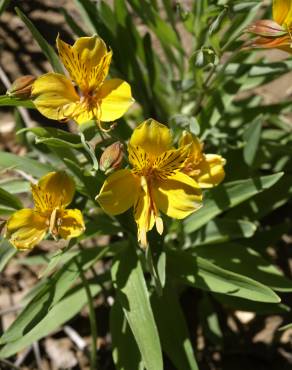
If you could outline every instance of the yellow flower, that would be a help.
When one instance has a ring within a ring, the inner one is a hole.
[[[167,127],[153,120],[149,119],[137,127],[132,134],[128,147],[129,159],[132,169],[121,169],[110,175],[103,185],[97,199],[102,208],[111,215],[121,214],[133,206],[134,216],[138,230],[138,239],[143,247],[147,246],[147,233],[155,225],[158,232],[162,235],[163,229],[163,223],[159,213],[161,211],[170,217],[178,219],[184,218],[201,207],[202,193],[196,181],[181,171],[187,158],[189,147],[185,146],[178,149],[172,148],[172,139],[170,131]]]
[[[292,0],[273,0],[273,20],[266,20],[266,19],[257,21],[248,27],[247,31],[258,36],[258,37],[251,41],[248,41],[245,45],[245,47],[265,48],[276,48],[292,53],[291,45],[292,37],[291,39],[292,23]]]
[[[13,245],[18,249],[31,249],[43,239],[49,231],[53,237],[60,237],[66,239],[77,237],[85,230],[84,222],[80,210],[76,209],[65,209],[71,202],[74,196],[75,186],[73,180],[64,172],[51,172],[41,178],[37,184],[31,184],[32,193],[35,206],[33,209],[23,209],[16,212],[7,220],[7,227],[6,236]]]
[[[213,154],[203,154],[203,145],[197,137],[188,132],[184,132],[180,140],[180,147],[188,145],[190,149],[187,160],[185,162],[182,171],[195,180],[198,184],[200,188],[210,188],[215,186],[219,184],[225,177],[224,166],[226,162],[224,158],[219,155]]]
[[[95,119],[100,126],[100,121],[107,122],[113,121],[121,117],[128,109],[134,101],[131,95],[131,89],[128,83],[120,79],[115,79],[105,80],[108,73],[113,51],[108,51],[106,45],[102,39],[95,35],[91,37],[81,37],[72,46],[57,38],[57,46],[61,60],[68,71],[71,78],[58,73],[48,73],[40,77],[34,82],[32,91],[33,101],[37,109],[45,116],[51,119],[58,120],[72,119],[81,124],[91,119]],[[77,85],[77,89],[72,81]]]
[[[290,29],[292,24],[292,1],[290,0],[273,0],[273,15],[274,21],[280,25],[284,26],[286,29]]]

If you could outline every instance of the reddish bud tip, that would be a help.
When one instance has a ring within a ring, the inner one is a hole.
[[[11,86],[7,91],[7,95],[21,99],[29,99],[31,96],[31,92],[33,83],[36,79],[37,78],[31,75],[26,75],[16,79]]]
[[[105,149],[100,158],[100,169],[106,173],[107,174],[119,168],[122,162],[123,156],[123,144],[118,141],[112,144]]]

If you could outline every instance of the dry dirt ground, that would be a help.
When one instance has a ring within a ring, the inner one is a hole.
[[[208,345],[202,336],[197,337],[197,344],[200,354],[202,369],[218,370],[222,369],[227,370],[263,370],[276,369],[287,370],[292,369],[292,356],[291,351],[292,331],[287,331],[283,334],[279,334],[276,330],[282,323],[282,317],[275,315],[255,319],[253,314],[238,312],[234,315],[222,315],[231,333],[230,343],[225,343],[226,353],[220,352],[214,347]],[[6,90],[5,84],[24,74],[30,74],[39,75],[49,70],[49,66],[36,44],[22,22],[13,12],[13,6],[17,5],[29,16],[42,34],[53,46],[58,32],[67,41],[71,41],[73,37],[64,20],[63,15],[59,11],[60,7],[65,7],[78,22],[82,23],[72,1],[68,0],[21,0],[12,2],[12,6],[4,13],[0,20],[0,64],[4,82],[0,83],[0,94],[4,94]],[[53,334],[18,354],[16,358],[12,359],[14,366],[0,362],[0,370],[15,369],[55,370],[60,369],[88,369],[88,359],[86,349],[89,342],[89,327],[86,307],[77,318],[70,322],[68,326]],[[0,278],[0,331],[6,329],[15,318],[20,306],[20,301],[36,282],[42,267],[38,266],[24,266],[19,263],[19,258],[25,257],[22,255],[10,264]],[[98,343],[100,356],[105,369],[113,369],[110,353],[110,338],[108,332],[108,314],[105,303],[101,297],[96,303],[96,316],[98,321],[99,333]],[[5,150],[25,156],[25,149],[19,145],[15,139],[14,130],[15,126],[13,116],[10,109],[2,109],[0,113],[0,150]],[[264,96],[266,103],[274,103],[292,96],[292,72],[278,80],[259,89],[254,92]],[[190,321],[196,306],[197,293],[189,290],[182,299],[186,314]],[[283,59],[287,55],[278,51],[269,53],[269,57],[274,60]],[[291,246],[291,240],[281,241],[284,254],[289,255],[288,250]],[[48,124],[45,120],[36,113],[30,114],[29,119]],[[46,242],[42,247],[46,250],[52,246]],[[165,370],[172,369],[171,365],[167,364]],[[285,264],[289,270],[288,260]]]

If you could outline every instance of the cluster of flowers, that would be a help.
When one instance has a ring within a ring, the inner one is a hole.
[[[152,119],[148,119],[137,127],[133,132],[128,145],[128,157],[131,168],[120,169],[110,175],[104,183],[96,199],[104,211],[111,215],[118,215],[133,207],[138,233],[138,239],[143,247],[147,246],[147,232],[155,226],[159,233],[163,233],[163,222],[160,216],[160,211],[173,218],[182,219],[201,207],[202,203],[202,189],[217,185],[225,177],[223,168],[225,161],[220,155],[203,154],[203,147],[198,138],[187,132],[182,135],[178,148],[173,147],[171,132],[166,126]],[[102,122],[111,122],[121,117],[128,109],[134,101],[131,95],[131,89],[128,83],[119,79],[106,79],[113,53],[108,50],[103,40],[96,36],[79,38],[72,47],[57,37],[57,46],[61,60],[69,73],[69,77],[56,73],[48,73],[32,81],[22,81],[22,93],[31,83],[31,97],[37,109],[46,117],[61,121],[72,119],[81,124],[93,118],[102,130]],[[6,236],[17,249],[31,249],[49,233],[55,238],[60,237],[66,239],[77,237],[85,231],[84,220],[79,209],[66,209],[73,199],[75,187],[73,180],[64,172],[52,172],[41,178],[38,183],[31,185],[34,209],[23,209],[16,212],[8,219]]]
[[[202,205],[202,189],[218,185],[224,178],[224,158],[214,154],[204,154],[202,142],[190,132],[183,132],[178,148],[174,147],[171,133],[168,127],[152,119],[148,119],[135,128],[128,144],[128,161],[131,168],[119,169],[111,174],[105,181],[96,199],[104,211],[111,215],[118,215],[132,207],[138,231],[138,239],[143,247],[147,247],[147,233],[155,226],[158,233],[163,234],[163,221],[159,211],[172,218],[182,219],[199,209]],[[106,79],[112,57],[112,53],[100,37],[80,37],[72,46],[57,38],[57,46],[61,60],[69,73],[69,77],[56,73],[48,73],[36,79],[29,77],[18,80],[22,87],[13,86],[11,92],[17,89],[19,94],[25,94],[29,90],[36,108],[45,116],[51,119],[62,121],[71,119],[81,124],[93,118],[102,130],[102,122],[111,122],[123,116],[133,103],[130,85],[121,79]],[[35,207],[31,209],[23,209],[16,212],[8,219],[6,235],[14,246],[19,249],[31,249],[49,233],[54,237],[67,239],[80,236],[85,230],[84,219],[79,209],[65,209],[72,201],[75,189],[74,181],[64,172],[51,172],[40,179],[38,183],[31,186]],[[291,52],[292,1],[288,0],[273,0],[273,20],[258,20],[246,30],[258,37],[247,44],[250,47],[279,48]]]

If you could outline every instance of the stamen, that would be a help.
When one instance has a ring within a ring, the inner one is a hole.
[[[157,232],[161,235],[163,234],[164,227],[162,218],[160,217],[156,217],[155,219],[155,223]]]
[[[57,233],[56,225],[57,217],[56,219],[57,213],[57,209],[54,209],[52,213],[51,213],[49,225],[49,230],[52,236],[55,238],[55,237]]]
[[[286,23],[285,26],[290,37],[290,38],[292,42],[292,36],[291,31],[288,25]],[[290,43],[290,48],[292,48],[292,43]]]
[[[143,249],[146,249],[148,247],[147,234],[146,230],[144,229],[139,231],[138,239],[140,242]]]

